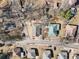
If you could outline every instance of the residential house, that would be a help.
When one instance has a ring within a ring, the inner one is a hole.
[[[45,24],[39,21],[39,23],[37,22],[33,23],[32,26],[32,33],[33,37],[40,37],[40,39],[45,39],[49,37],[53,38],[54,37],[58,36],[59,34],[59,32],[61,28],[61,24],[57,23],[51,23]]]
[[[77,25],[69,24],[70,25],[66,25],[66,28],[65,35],[68,39],[72,40],[75,40],[73,39],[77,36],[78,26]],[[68,37],[69,37],[70,38],[68,38]]]

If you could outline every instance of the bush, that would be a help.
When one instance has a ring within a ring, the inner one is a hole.
[[[70,9],[65,11],[61,10],[60,12],[60,16],[64,17],[66,20],[70,20],[73,15],[72,14]]]
[[[19,35],[15,36],[8,36],[8,40],[13,40],[16,39],[14,40],[18,39],[21,40],[23,38]]]
[[[73,15],[72,16],[71,10],[67,10],[66,14],[65,15],[65,19],[69,20]]]
[[[21,35],[11,36],[7,34],[8,35],[5,34],[3,35],[1,35],[0,38],[4,41],[12,40],[16,40],[19,39],[17,40],[22,40],[22,36]]]

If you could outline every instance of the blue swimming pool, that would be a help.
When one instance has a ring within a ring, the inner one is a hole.
[[[58,24],[49,24],[48,27],[49,31],[48,32],[48,36],[57,36],[60,29],[60,25]]]

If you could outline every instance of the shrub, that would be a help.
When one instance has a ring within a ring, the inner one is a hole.
[[[70,20],[73,15],[72,14],[70,9],[65,11],[61,10],[60,12],[60,16],[64,17],[66,20]]]

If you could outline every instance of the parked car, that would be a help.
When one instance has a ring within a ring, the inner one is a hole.
[[[30,59],[34,58],[35,59],[37,55],[38,57],[39,55],[38,49],[34,48],[31,48],[28,52],[27,58],[31,58]]]
[[[57,58],[58,59],[69,59],[69,53],[66,51],[64,50],[60,52]]]
[[[54,57],[54,55],[53,50],[49,49],[46,49],[43,53],[43,59],[52,59],[50,58]]]

